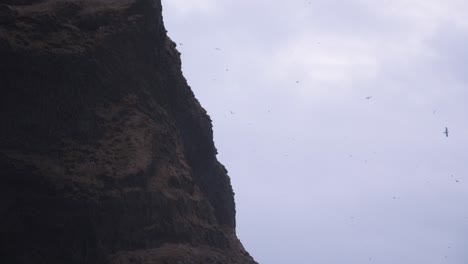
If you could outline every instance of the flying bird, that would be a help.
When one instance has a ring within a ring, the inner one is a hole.
[[[368,96],[364,99],[368,100],[372,99],[372,96]]]
[[[235,114],[231,109],[230,114]]]
[[[448,129],[449,128],[445,127],[445,132],[443,133],[447,136],[445,137],[448,137],[449,133]]]

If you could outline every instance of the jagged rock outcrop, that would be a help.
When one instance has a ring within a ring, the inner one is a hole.
[[[235,207],[232,188],[225,168],[217,161],[210,118],[194,96],[182,75],[180,58],[175,45],[167,36],[162,20],[160,0],[87,0],[77,1],[55,0],[0,0],[0,174],[0,262],[11,264],[99,263],[114,264],[180,263],[185,264],[256,263],[242,247],[235,233]]]

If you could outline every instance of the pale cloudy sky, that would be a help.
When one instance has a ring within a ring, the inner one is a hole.
[[[163,0],[163,14],[169,36],[177,43],[182,56],[184,74],[196,95],[213,119],[215,140],[219,153],[218,158],[227,166],[236,194],[238,235],[250,253],[262,264],[357,264],[361,263],[400,264],[464,264],[468,262],[468,1],[454,0],[269,0]],[[443,134],[446,126],[450,130],[449,138]]]

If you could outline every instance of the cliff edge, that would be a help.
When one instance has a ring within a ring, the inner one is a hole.
[[[61,264],[65,263],[148,264],[187,264],[256,263],[244,249],[235,234],[235,209],[234,196],[226,169],[217,161],[210,118],[196,99],[181,72],[181,62],[175,43],[168,38],[162,20],[160,0],[0,0],[0,262],[12,264]]]

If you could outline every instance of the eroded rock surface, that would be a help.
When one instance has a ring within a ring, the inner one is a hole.
[[[0,262],[9,264],[116,263],[176,263],[185,264],[256,263],[242,247],[235,233],[235,206],[232,188],[226,170],[216,159],[210,118],[195,98],[181,73],[180,57],[175,44],[168,38],[162,20],[160,0],[89,0],[77,1],[55,0],[0,0],[0,11],[11,16],[0,19],[0,251]]]

